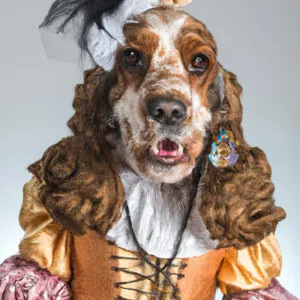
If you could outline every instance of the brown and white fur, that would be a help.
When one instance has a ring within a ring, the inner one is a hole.
[[[148,180],[158,182],[175,183],[190,175],[195,166],[195,162],[204,147],[204,139],[207,135],[208,127],[212,119],[211,104],[207,97],[207,92],[212,80],[216,78],[220,69],[216,57],[216,44],[204,25],[180,11],[162,8],[149,11],[128,22],[125,26],[126,45],[118,50],[117,58],[118,82],[112,89],[110,99],[113,109],[113,114],[120,126],[122,142],[119,146],[119,151],[125,159],[127,164],[135,171]],[[187,112],[186,120],[177,126],[170,126],[157,122],[150,117],[147,111],[147,105],[153,98],[177,99],[186,105]],[[158,142],[165,139],[169,139],[177,143],[185,152],[187,157],[185,161],[177,164],[159,163],[148,155],[148,149],[156,147]],[[142,56],[142,61],[140,66],[132,68],[123,63],[122,52],[127,48],[137,49]],[[200,53],[204,53],[209,59],[209,66],[207,71],[200,75],[190,70],[190,65],[194,57]]]

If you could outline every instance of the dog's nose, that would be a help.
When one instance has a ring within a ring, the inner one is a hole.
[[[183,102],[179,100],[169,99],[157,99],[157,98],[148,102],[148,113],[151,118],[160,123],[163,123],[169,125],[178,125],[183,122],[186,118],[187,113],[186,110],[186,106]]]

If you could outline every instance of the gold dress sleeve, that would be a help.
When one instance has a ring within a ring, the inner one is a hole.
[[[35,177],[24,186],[24,195],[23,202],[19,217],[20,224],[25,233],[24,237],[19,246],[20,253],[25,260],[36,262],[41,268],[46,269],[51,272],[51,274],[60,278],[65,281],[69,281],[71,276],[70,257],[70,252],[72,236],[58,224],[54,222],[40,201],[38,196],[41,185]]]
[[[228,295],[228,294],[239,293],[250,290],[261,289],[268,287],[274,277],[276,277],[280,275],[282,264],[282,257],[280,248],[277,240],[274,234],[271,234],[256,245],[240,250],[233,248],[226,249],[225,256],[217,278],[219,286],[223,294]]]

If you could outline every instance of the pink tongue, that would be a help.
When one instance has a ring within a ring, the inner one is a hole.
[[[177,156],[177,151],[179,148],[178,144],[168,139],[162,141],[160,141],[157,146],[159,151],[159,156]]]

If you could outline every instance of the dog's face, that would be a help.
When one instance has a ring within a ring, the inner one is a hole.
[[[122,143],[124,151],[123,156],[128,164],[137,172],[151,181],[173,183],[181,180],[190,174],[196,163],[196,158],[200,155],[205,143],[205,139],[212,116],[211,109],[212,104],[209,98],[209,90],[218,75],[219,69],[216,57],[217,50],[212,36],[203,24],[183,12],[164,8],[151,10],[131,20],[125,25],[124,30],[126,40],[125,45],[118,50],[116,67],[118,75],[117,83],[112,89],[110,95],[110,102],[113,109],[114,117],[120,126]]]

